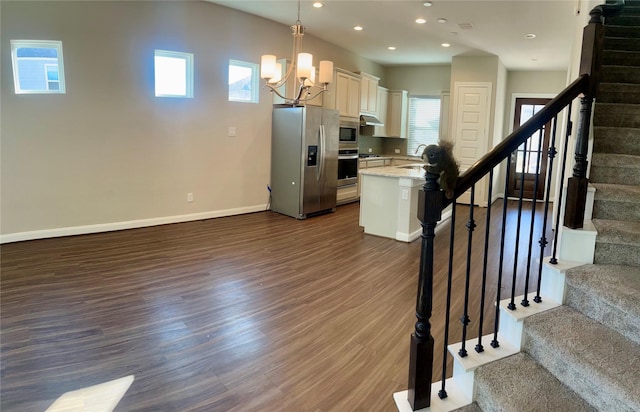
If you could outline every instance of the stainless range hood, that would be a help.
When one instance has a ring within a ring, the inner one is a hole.
[[[382,126],[384,125],[379,119],[372,115],[368,115],[362,114],[360,116],[360,126]]]

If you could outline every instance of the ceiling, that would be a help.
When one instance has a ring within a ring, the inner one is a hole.
[[[454,55],[497,55],[508,70],[564,70],[568,67],[573,33],[576,0],[433,0],[431,7],[424,7],[424,1],[382,0],[323,0],[324,7],[314,9],[312,0],[301,0],[300,19],[308,35],[312,35],[356,53],[365,58],[385,66],[435,64],[450,64]],[[296,0],[207,0],[214,3],[256,15],[290,26],[296,22],[298,6]],[[428,21],[423,24],[416,24],[416,18],[423,18]],[[524,38],[529,32],[537,36],[533,39]],[[352,28],[357,25],[362,26],[363,31],[357,31]],[[450,47],[444,48],[441,43],[449,43]],[[438,18],[445,18],[446,22],[439,23]],[[388,46],[395,46],[396,50],[388,50]]]

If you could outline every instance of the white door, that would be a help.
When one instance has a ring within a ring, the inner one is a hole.
[[[452,136],[454,140],[454,154],[460,165],[461,175],[489,150],[489,132],[491,105],[491,98],[492,82],[456,82],[454,88],[452,118]],[[474,203],[486,207],[488,203],[487,198],[487,186],[488,178],[485,178],[476,184]],[[470,203],[470,190],[458,199],[459,203]]]

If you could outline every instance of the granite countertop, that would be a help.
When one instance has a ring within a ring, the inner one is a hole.
[[[380,167],[365,169],[358,172],[364,175],[371,175],[388,177],[401,178],[403,177],[424,180],[425,170],[423,169],[424,163],[415,163],[410,165]]]

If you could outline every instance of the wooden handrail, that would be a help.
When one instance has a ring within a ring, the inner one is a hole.
[[[481,158],[459,177],[454,191],[454,195],[452,199],[445,198],[443,204],[443,208],[452,203],[454,199],[460,196],[474,184],[484,177],[492,169],[509,156],[537,130],[547,123],[565,107],[577,97],[584,92],[589,83],[589,75],[582,75],[548,103],[547,105],[490,151]]]

